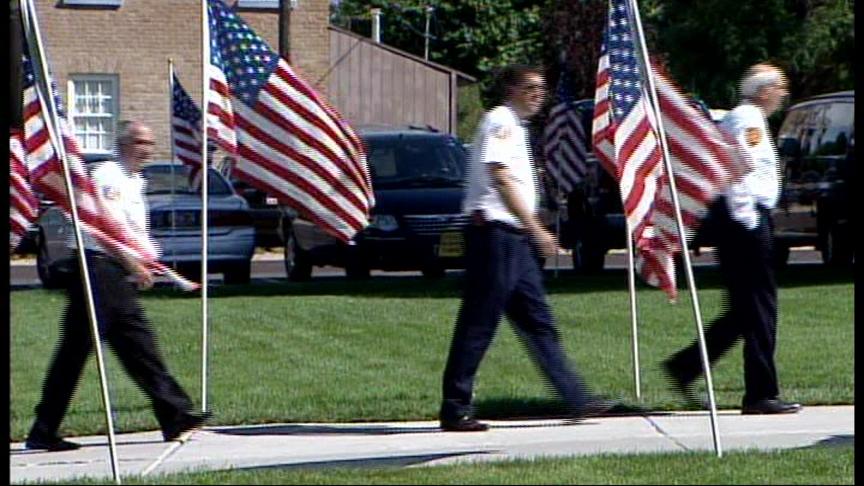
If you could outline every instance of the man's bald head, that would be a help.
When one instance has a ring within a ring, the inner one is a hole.
[[[151,159],[155,143],[154,137],[151,129],[146,125],[137,121],[122,121],[119,126],[116,145],[121,159],[128,167],[131,171],[139,171],[140,167]]]

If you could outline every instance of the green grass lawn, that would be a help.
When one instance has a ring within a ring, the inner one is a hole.
[[[440,401],[440,380],[459,299],[460,279],[450,277],[439,281],[408,278],[379,278],[357,283],[333,278],[310,282],[217,287],[211,291],[209,405],[215,414],[212,424],[250,424],[274,422],[435,419]],[[783,396],[808,404],[854,403],[852,272],[831,270],[816,266],[796,266],[779,275],[781,311],[777,358]],[[611,396],[633,398],[629,311],[624,272],[612,271],[588,278],[567,274],[547,279],[551,302],[570,355],[596,392]],[[11,291],[11,377],[10,422],[12,440],[22,440],[32,420],[41,385],[56,340],[64,299],[62,292],[41,290]],[[560,411],[510,327],[504,324],[479,372],[475,397],[480,417],[493,418],[548,414]],[[658,409],[680,408],[677,398],[667,389],[658,365],[662,358],[694,339],[695,333],[687,292],[682,290],[679,304],[670,305],[658,289],[639,288],[643,396],[646,406]],[[146,293],[143,302],[157,332],[170,369],[196,401],[200,403],[201,330],[200,299],[164,288]],[[115,358],[108,353],[110,389],[118,431],[152,430],[158,428],[144,396],[126,377]],[[105,433],[95,362],[92,358],[60,432],[70,435]],[[738,407],[743,391],[740,344],[715,369],[714,382],[720,407]],[[706,325],[721,310],[717,271],[707,270],[696,273]]]
[[[161,475],[122,477],[124,484],[423,484],[433,485],[454,484],[807,484],[854,484],[854,450],[852,446],[820,446],[810,448],[770,452],[742,451],[732,452],[719,459],[708,453],[682,453],[627,455],[603,455],[590,457],[507,461],[472,465],[453,465],[417,468],[339,468],[325,469],[269,468]],[[104,480],[78,480],[67,484],[104,484]]]

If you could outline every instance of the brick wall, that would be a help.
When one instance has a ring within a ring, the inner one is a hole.
[[[62,0],[35,0],[38,17],[50,65],[65,103],[69,74],[116,74],[119,78],[120,119],[138,119],[151,126],[157,139],[156,158],[163,159],[170,157],[169,126],[168,58],[172,58],[183,85],[200,107],[201,91],[201,6],[198,0],[126,0],[121,8],[96,8],[62,7]],[[327,32],[329,0],[301,0],[291,19],[292,58],[302,76],[313,84],[324,76],[329,66],[329,37]],[[256,11],[241,9],[239,13],[274,50],[278,50],[278,10]]]

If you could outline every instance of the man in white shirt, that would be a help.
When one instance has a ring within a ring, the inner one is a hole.
[[[153,276],[145,266],[116,252],[104,249],[93,237],[84,233],[84,241],[101,339],[107,340],[128,373],[148,397],[166,441],[181,439],[192,430],[201,426],[209,415],[192,414],[193,404],[187,394],[170,374],[157,348],[156,338],[138,300],[136,287],[146,289],[153,286]],[[26,441],[26,448],[56,451],[77,449],[80,445],[60,438],[59,428],[76,388],[85,364],[93,346],[82,280],[77,264],[74,264],[74,274],[68,281],[66,310],[63,315],[61,336],[43,386],[41,402],[35,407],[36,419]],[[154,142],[151,130],[140,123],[128,122],[121,127],[117,143],[120,162],[106,161],[93,170],[92,178],[113,220],[125,222],[142,244],[148,241],[147,204],[145,196],[145,181],[139,171],[152,155]]]
[[[475,135],[468,174],[468,184],[462,211],[471,216],[472,223],[466,228],[466,283],[443,378],[443,397],[440,415],[441,428],[448,431],[485,431],[489,426],[474,419],[471,405],[474,379],[480,363],[494,335],[502,314],[506,313],[552,387],[564,399],[575,419],[604,412],[613,406],[613,402],[592,398],[578,374],[569,366],[547,302],[535,251],[544,257],[552,257],[558,249],[554,236],[542,225],[537,215],[538,183],[532,161],[526,120],[537,113],[543,104],[545,93],[544,78],[538,69],[526,66],[511,66],[502,70],[498,82],[505,102],[485,114]]]
[[[740,90],[742,102],[725,116],[720,126],[738,140],[750,153],[755,167],[743,180],[733,185],[711,208],[710,217],[715,227],[715,237],[720,266],[727,292],[726,311],[710,325],[706,333],[709,360],[713,363],[743,337],[744,343],[744,368],[745,392],[742,402],[742,414],[766,414],[797,413],[802,405],[780,400],[778,379],[774,361],[777,319],[777,290],[773,266],[773,225],[771,210],[776,206],[780,189],[780,170],[777,153],[768,129],[766,118],[779,109],[787,91],[787,80],[781,70],[769,64],[757,64],[748,70],[741,82]],[[698,348],[695,342],[664,362],[665,371],[678,391],[693,401],[692,383],[703,372]]]

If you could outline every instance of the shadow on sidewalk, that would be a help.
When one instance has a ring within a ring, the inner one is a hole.
[[[798,449],[806,449],[826,447],[854,447],[855,437],[854,435],[847,435],[834,435],[808,446],[801,447]]]
[[[10,448],[10,456],[26,456],[50,453],[51,454],[58,454],[58,451],[50,451],[42,449],[35,450],[27,449],[25,449],[23,444]],[[152,440],[125,440],[118,438],[115,442],[116,446],[129,446],[146,445],[161,444],[170,445],[170,442],[166,442],[160,439]],[[91,448],[104,448],[108,446],[107,436],[103,441],[88,443],[81,443],[74,439],[69,439],[81,445],[79,450]],[[75,452],[74,451],[64,451],[66,452]]]

